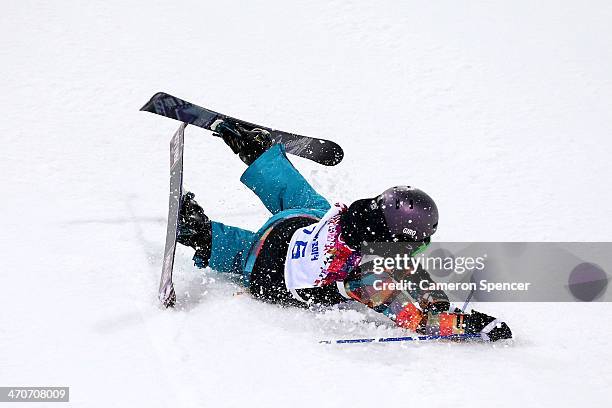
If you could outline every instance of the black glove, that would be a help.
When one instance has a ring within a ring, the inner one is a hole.
[[[512,338],[512,332],[505,322],[502,322],[491,316],[472,310],[471,314],[466,316],[467,318],[466,329],[466,333],[472,333],[476,334],[480,333],[487,337],[491,341],[495,341],[503,339],[508,339]]]
[[[194,194],[188,191],[183,197],[179,214],[177,242],[195,249],[198,256],[207,261],[210,256],[212,237],[211,222],[205,214],[203,210],[194,199]]]
[[[225,122],[222,122],[215,127],[215,135],[220,136],[224,141],[232,150],[236,154],[238,154],[241,160],[248,165],[252,164],[259,156],[272,146],[273,142],[269,132],[265,130],[257,128],[250,130],[244,128],[237,124],[231,125]]]

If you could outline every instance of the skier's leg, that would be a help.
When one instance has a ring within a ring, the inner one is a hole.
[[[315,191],[312,187],[286,157],[283,145],[277,144],[268,149],[253,162],[242,175],[241,181],[255,193],[272,214],[276,214],[283,210],[294,209],[314,209],[326,211],[331,207],[328,201]]]
[[[249,167],[242,176],[241,181],[256,193],[269,211],[275,214],[287,209],[309,209],[327,211],[330,207],[329,203],[315,191],[287,159],[283,145],[279,144],[273,145],[273,141],[269,132],[262,129],[256,129],[248,130],[230,121],[219,120],[211,127],[225,142]]]
[[[210,257],[208,264],[213,270],[220,272],[225,272],[242,273],[243,256],[247,256],[248,251],[256,237],[255,233],[247,230],[213,221],[212,222],[212,245]],[[194,259],[197,266],[205,266],[201,259],[197,259],[197,253]]]

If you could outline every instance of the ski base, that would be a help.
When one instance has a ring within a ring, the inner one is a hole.
[[[177,240],[178,221],[181,201],[182,197],[183,171],[184,131],[187,123],[183,123],[175,133],[172,138],[170,144],[170,186],[168,220],[162,271],[159,289],[159,299],[165,307],[173,307],[176,302],[176,295],[173,282],[173,269]]]

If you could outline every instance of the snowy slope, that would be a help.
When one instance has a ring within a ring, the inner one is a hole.
[[[610,240],[610,150],[612,87],[612,4],[603,1],[581,2],[363,2],[349,1],[269,2],[137,1],[43,2],[24,0],[5,4],[0,15],[2,186],[0,237],[2,248],[0,335],[0,385],[70,385],[71,405],[80,407],[133,406],[161,407],[240,406],[408,406],[491,405],[504,407],[604,405],[612,372],[607,336],[612,309],[608,304],[485,304],[482,308],[507,320],[518,338],[510,345],[400,344],[329,347],[317,345],[317,340],[402,333],[359,306],[316,312],[281,308],[253,301],[231,278],[193,269],[188,249],[177,253],[178,292],[185,299],[180,310],[160,310],[156,300],[167,205],[167,144],[178,123],[137,111],[154,92],[162,90],[229,114],[283,129],[334,139],[345,148],[345,161],[335,168],[324,168],[298,158],[293,162],[329,199],[349,202],[397,184],[417,184],[437,200],[442,217],[437,240],[484,240],[519,241]],[[254,229],[266,219],[266,210],[238,180],[244,167],[221,142],[190,127],[186,134],[185,181],[212,218]]]

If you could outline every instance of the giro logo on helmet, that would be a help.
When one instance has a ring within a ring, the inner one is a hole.
[[[415,230],[408,228],[404,228],[402,232],[407,235],[411,236],[413,239],[416,236],[417,232]]]

